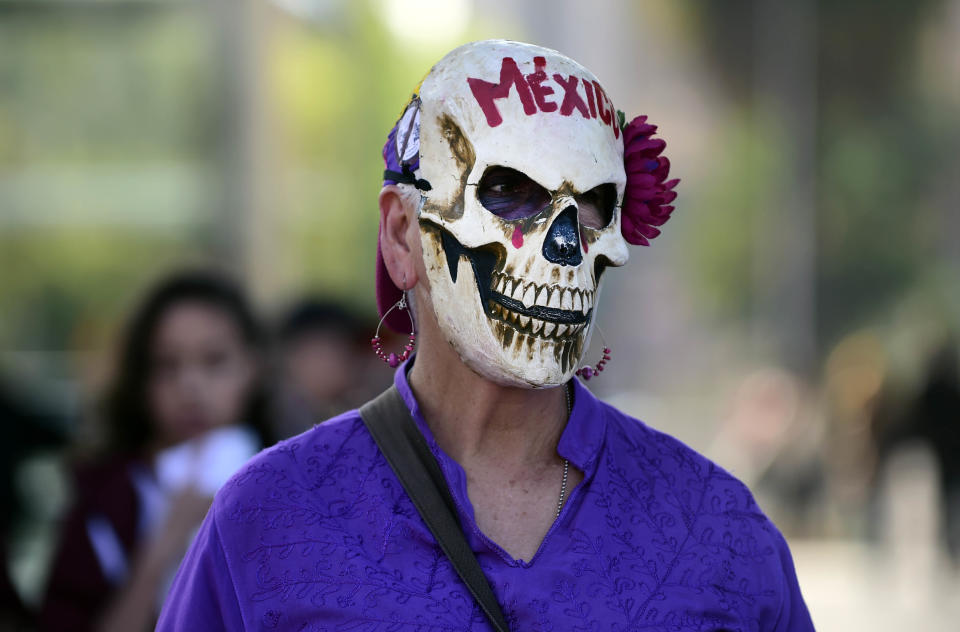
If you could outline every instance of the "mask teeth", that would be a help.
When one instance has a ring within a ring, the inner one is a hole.
[[[549,298],[548,307],[560,309],[560,301],[561,291],[558,289],[549,289]]]
[[[537,291],[534,301],[536,305],[547,306],[548,297],[548,291],[546,287],[540,286]]]
[[[522,302],[527,306],[538,305],[547,307],[560,308],[587,313],[593,306],[593,291],[582,289],[557,287],[526,282],[496,271],[492,273],[491,290]]]
[[[522,300],[523,304],[527,307],[531,307],[535,304],[536,286],[532,283],[527,285],[523,294]]]
[[[594,292],[580,289],[557,287],[526,282],[494,270],[491,280],[492,290],[522,303],[528,308],[535,305],[580,312],[586,315],[593,306]],[[568,342],[571,337],[578,335],[586,328],[586,324],[573,325],[552,323],[516,313],[493,300],[492,315],[515,329],[521,334],[542,339],[551,339],[560,342]]]
[[[529,287],[522,283],[517,283],[514,287],[513,291],[512,296],[515,300],[521,301],[523,300],[524,292],[525,287]]]
[[[515,314],[511,315],[507,314],[503,319],[504,325],[513,329],[515,333],[508,349],[519,352],[532,340],[549,340],[557,344],[568,345],[572,344],[577,336],[581,334],[587,325],[558,325]]]
[[[569,341],[570,338],[579,335],[586,327],[585,323],[573,325],[567,324],[560,324],[541,320],[514,312],[498,304],[493,305],[493,315],[522,334],[542,339],[549,339],[561,342]]]

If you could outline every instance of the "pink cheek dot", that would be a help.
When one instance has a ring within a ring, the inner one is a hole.
[[[519,226],[516,226],[513,232],[511,241],[514,247],[518,249],[523,246],[523,234]]]

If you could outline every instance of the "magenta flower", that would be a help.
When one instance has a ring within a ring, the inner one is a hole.
[[[666,145],[664,140],[651,138],[658,126],[646,124],[647,116],[638,116],[623,128],[624,142],[624,159],[626,174],[626,185],[623,202],[621,231],[627,242],[636,245],[649,245],[649,240],[661,234],[657,227],[663,225],[669,218],[674,208],[670,203],[677,197],[674,188],[680,179],[666,180],[669,173],[670,163],[666,157],[660,155]]]

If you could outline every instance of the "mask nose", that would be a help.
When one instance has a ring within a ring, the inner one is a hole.
[[[542,254],[548,261],[561,265],[577,266],[582,262],[582,258],[577,217],[578,209],[572,205],[564,209],[557,217],[549,228],[543,245]]]

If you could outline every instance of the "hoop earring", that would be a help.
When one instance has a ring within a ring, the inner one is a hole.
[[[377,356],[392,368],[396,368],[401,363],[407,360],[414,349],[416,338],[415,325],[406,300],[406,294],[404,293],[399,301],[392,306],[383,316],[379,322],[374,336],[371,340],[371,345],[374,352]],[[385,354],[382,348],[382,342],[379,333],[381,327],[385,319],[390,312],[397,308],[406,311],[411,324],[411,330],[408,343],[404,348],[404,350],[399,356],[395,353]]]
[[[587,365],[577,370],[575,374],[587,382],[591,377],[598,376],[604,369],[606,363],[610,361],[612,351],[608,345],[598,325],[596,329],[599,334],[602,342],[604,346],[602,359],[593,367]]]

